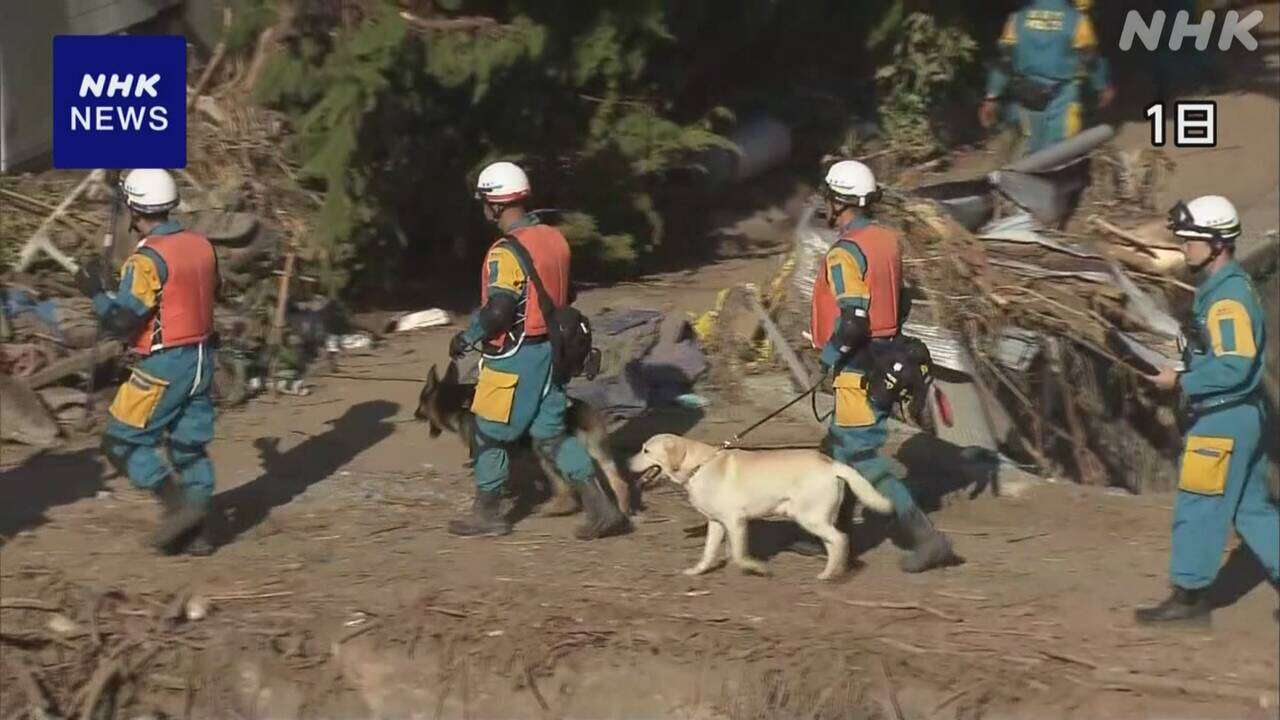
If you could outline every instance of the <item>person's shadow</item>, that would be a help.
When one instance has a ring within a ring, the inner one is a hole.
[[[8,537],[48,522],[47,512],[50,508],[93,496],[105,487],[105,475],[99,449],[95,446],[68,453],[40,452],[19,465],[0,474],[0,536]]]
[[[264,521],[272,509],[289,502],[313,484],[324,480],[359,454],[390,436],[396,426],[387,420],[394,416],[400,407],[391,401],[377,400],[360,403],[349,407],[343,415],[329,422],[331,428],[322,434],[313,436],[285,452],[278,451],[279,438],[259,438],[254,443],[260,455],[263,471],[259,477],[245,484],[217,495],[214,501],[217,514],[227,524],[216,535],[219,541],[227,543]]]
[[[1227,560],[1219,570],[1208,591],[1210,604],[1216,609],[1228,607],[1238,602],[1256,587],[1268,581],[1264,567],[1250,549],[1242,543],[1232,551]],[[1275,589],[1280,592],[1280,586]]]

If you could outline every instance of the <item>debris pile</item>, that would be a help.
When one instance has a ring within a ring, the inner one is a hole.
[[[317,195],[300,186],[282,150],[285,129],[279,115],[246,102],[250,84],[233,66],[218,68],[221,56],[216,52],[195,83],[189,105],[189,167],[176,173],[182,201],[172,215],[186,227],[209,237],[217,252],[222,285],[214,322],[220,339],[214,394],[222,404],[236,404],[263,387],[303,395],[303,375],[310,360],[344,350],[367,348],[372,339],[341,335],[350,331],[339,307],[319,298],[318,280],[307,272],[315,260],[305,255],[305,216],[318,206]],[[35,392],[39,403],[24,403],[23,422],[34,428],[88,429],[106,407],[122,366],[122,343],[100,334],[89,304],[74,287],[73,275],[85,258],[102,253],[115,271],[135,247],[126,212],[112,212],[117,196],[110,173],[96,170],[88,172],[53,171],[0,178],[0,201],[5,219],[0,241],[0,374],[6,375],[5,396]],[[6,421],[5,438],[43,445],[56,442],[57,433],[19,431]]]
[[[904,270],[911,285],[911,311],[905,331],[926,341],[941,371],[973,383],[986,405],[1007,417],[1008,432],[999,449],[1050,473],[1067,475],[1089,484],[1121,484],[1133,491],[1170,482],[1178,440],[1173,400],[1136,376],[1178,364],[1178,317],[1190,303],[1194,288],[1181,279],[1183,258],[1167,241],[1163,222],[1145,203],[1165,166],[1162,158],[1133,158],[1124,163],[1102,154],[1093,178],[1111,188],[1105,204],[1095,191],[1085,192],[1086,205],[1063,231],[1045,229],[1045,224],[980,183],[951,199],[929,199],[919,192],[887,192],[878,220],[903,229]],[[778,278],[786,296],[770,310],[792,347],[808,347],[808,312],[813,280],[835,235],[814,203],[801,218],[792,251]],[[811,377],[817,359],[808,352],[803,358]],[[985,213],[972,214],[977,203],[986,203]]]

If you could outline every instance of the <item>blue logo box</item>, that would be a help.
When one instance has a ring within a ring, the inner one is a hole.
[[[186,166],[186,40],[181,36],[91,36],[63,35],[53,37],[53,163],[56,168],[78,169],[99,168],[181,168]]]

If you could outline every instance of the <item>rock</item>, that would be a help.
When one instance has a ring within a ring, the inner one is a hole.
[[[202,596],[198,595],[194,595],[186,601],[184,610],[187,621],[198,621],[207,617],[210,611],[211,607],[210,601]]]
[[[208,209],[195,211],[179,218],[183,225],[188,229],[205,235],[211,242],[229,244],[245,244],[258,228],[258,218],[253,213],[227,211],[220,209]]]
[[[57,424],[44,405],[39,396],[24,383],[0,372],[0,405],[3,409],[3,418],[0,422],[0,440],[9,440],[37,447],[50,448],[59,444],[59,432]]]
[[[59,613],[51,615],[46,625],[50,631],[65,637],[75,635],[80,632],[80,627],[71,619]]]

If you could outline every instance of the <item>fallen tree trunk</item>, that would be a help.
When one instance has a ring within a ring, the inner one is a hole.
[[[36,390],[56,382],[72,374],[84,372],[92,360],[95,369],[106,362],[114,361],[123,354],[122,344],[117,340],[106,340],[100,342],[94,347],[74,352],[52,363],[45,368],[32,374],[21,380],[29,389]]]

